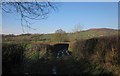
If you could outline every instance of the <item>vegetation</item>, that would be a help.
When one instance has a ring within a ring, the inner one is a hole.
[[[59,30],[56,30],[54,36],[53,41],[60,42],[67,42],[68,41],[68,37],[66,32],[61,29],[57,29]]]
[[[82,58],[88,59],[88,61],[89,61],[96,64],[96,63],[103,67],[104,69],[109,71],[116,75],[116,74],[118,75],[120,71],[119,62],[118,62],[120,58],[119,57],[119,45],[118,47],[119,43],[118,40],[120,40],[120,36],[116,35],[116,36],[103,37],[97,38],[92,38],[87,40],[83,40],[77,41],[73,43],[72,42],[70,47],[76,60],[80,60]]]
[[[61,58],[56,58],[54,55],[53,45],[59,42],[60,41],[56,41],[52,40],[54,34],[38,35],[40,34],[32,35],[34,34],[21,35],[15,36],[17,35],[3,35],[2,55],[3,70],[3,74],[48,74],[53,74],[53,72],[52,70],[54,66],[56,69],[56,73],[59,74],[80,74],[95,75],[99,75],[103,74],[108,75],[119,75],[120,69],[119,55],[120,55],[119,49],[120,49],[118,45],[120,44],[118,41],[120,40],[120,35],[119,37],[116,30],[112,30],[111,34],[109,35],[107,34],[109,30],[108,29],[103,31],[104,30],[96,32],[98,31],[92,29],[92,30],[78,32],[78,38],[76,37],[78,39],[71,39],[65,38],[69,40],[69,42],[66,42],[70,45],[69,46],[68,50],[72,52],[72,55],[68,56],[64,56]],[[66,33],[69,38],[73,38],[74,34],[75,33]],[[94,37],[88,37],[88,34],[92,34],[90,33],[95,34]],[[104,31],[104,35],[103,36],[99,36],[99,35],[102,31],[102,34]],[[66,43],[63,39],[62,43]]]
[[[92,29],[84,31],[82,31],[75,33],[67,33],[63,30],[61,31],[65,32],[60,34],[55,32],[56,33],[50,34],[28,34],[14,35],[2,35],[2,38],[3,42],[22,42],[20,41],[27,42],[36,42],[34,41],[41,42],[57,42],[57,39],[55,38],[61,38],[63,39],[61,41],[58,39],[58,43],[59,41],[62,42],[63,42],[67,40],[67,43],[69,41],[73,41],[77,39],[78,40],[84,39],[88,39],[96,37],[109,36],[114,35],[118,35],[118,30],[111,29],[107,29],[101,28],[103,29]],[[60,30],[59,28],[58,30]],[[58,35],[60,36],[57,36]]]
[[[13,73],[17,71],[17,72],[21,72],[22,71],[21,68],[24,57],[24,51],[26,50],[25,47],[27,45],[23,44],[9,43],[5,44],[7,43],[3,43],[2,46],[2,61],[3,67],[2,65],[3,68],[2,70],[4,75],[4,73],[9,73],[7,74],[12,73]]]

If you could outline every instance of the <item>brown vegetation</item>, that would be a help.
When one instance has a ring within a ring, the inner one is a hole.
[[[120,55],[119,50],[119,45],[120,43],[118,42],[120,39],[120,35],[119,37],[117,36],[109,36],[107,37],[93,38],[86,40],[79,40],[75,42],[70,44],[70,47],[72,51],[75,55],[77,59],[83,58],[87,58],[90,61],[94,63],[98,63],[99,64],[105,69],[111,72],[113,72],[113,74],[119,74],[120,72],[120,67],[117,66],[120,66],[119,62],[118,62],[120,58],[119,55]]]

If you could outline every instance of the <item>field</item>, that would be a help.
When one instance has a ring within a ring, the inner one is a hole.
[[[119,49],[120,42],[119,44],[120,37],[118,33],[118,30],[108,29],[91,29],[89,30],[72,33],[67,33],[63,35],[47,34],[28,34],[16,35],[3,35],[2,38],[3,42],[2,47],[2,64],[3,75],[6,74],[78,74],[97,75],[103,75],[101,74],[110,75],[120,75],[120,55]],[[62,51],[59,49],[65,46],[59,46],[60,48],[56,51],[52,49],[56,47],[55,45],[57,44],[61,44],[62,45],[69,44],[69,46],[65,52],[62,49]],[[69,55],[67,54],[69,51]],[[59,58],[58,55],[58,53],[59,54]],[[58,39],[56,38],[59,37]],[[61,54],[62,52],[62,55],[60,55]]]

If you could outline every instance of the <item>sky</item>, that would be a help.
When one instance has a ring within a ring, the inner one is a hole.
[[[51,11],[53,12],[49,14],[47,19],[36,21],[32,21],[35,22],[31,25],[30,26],[36,29],[38,30],[36,30],[28,29],[28,33],[37,33],[41,34],[46,33],[53,33],[58,29],[62,29],[67,32],[72,32],[75,27],[79,25],[82,26],[82,29],[85,30],[93,28],[110,28],[117,29],[118,27],[118,3],[116,2],[58,2],[57,5],[57,10],[55,11]],[[2,33],[5,34],[21,34],[23,33],[22,28],[20,22],[20,16],[17,14],[7,14],[9,13],[2,12]],[[27,29],[25,28],[24,28],[26,32],[27,34]]]

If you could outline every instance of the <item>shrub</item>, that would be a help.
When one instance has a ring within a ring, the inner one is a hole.
[[[5,73],[11,73],[15,72],[16,69],[14,68],[18,68],[17,69],[21,67],[23,60],[23,56],[24,58],[23,54],[24,56],[25,46],[27,45],[23,44],[10,43],[8,44],[4,43],[2,46],[2,62],[3,66],[2,67],[3,71],[3,75]]]
[[[73,43],[72,43],[70,47],[71,47],[73,54],[74,52],[74,57],[77,57],[78,59],[82,58],[86,58],[90,61],[92,62],[101,64],[104,68],[114,73],[114,74],[118,74],[119,70],[120,72],[120,66],[118,70],[117,65],[118,67],[119,65],[120,54],[118,45],[120,44],[118,41],[120,40],[120,36],[109,36],[107,37],[91,38],[92,39],[84,40],[78,40]],[[114,70],[117,72],[112,71]],[[116,69],[117,67],[117,70],[114,69]]]
[[[69,48],[72,53],[73,57],[78,58],[82,58],[80,57],[84,58],[85,56],[84,57],[85,53],[84,55],[85,44],[85,40],[77,40],[75,41],[70,43],[70,44]]]

